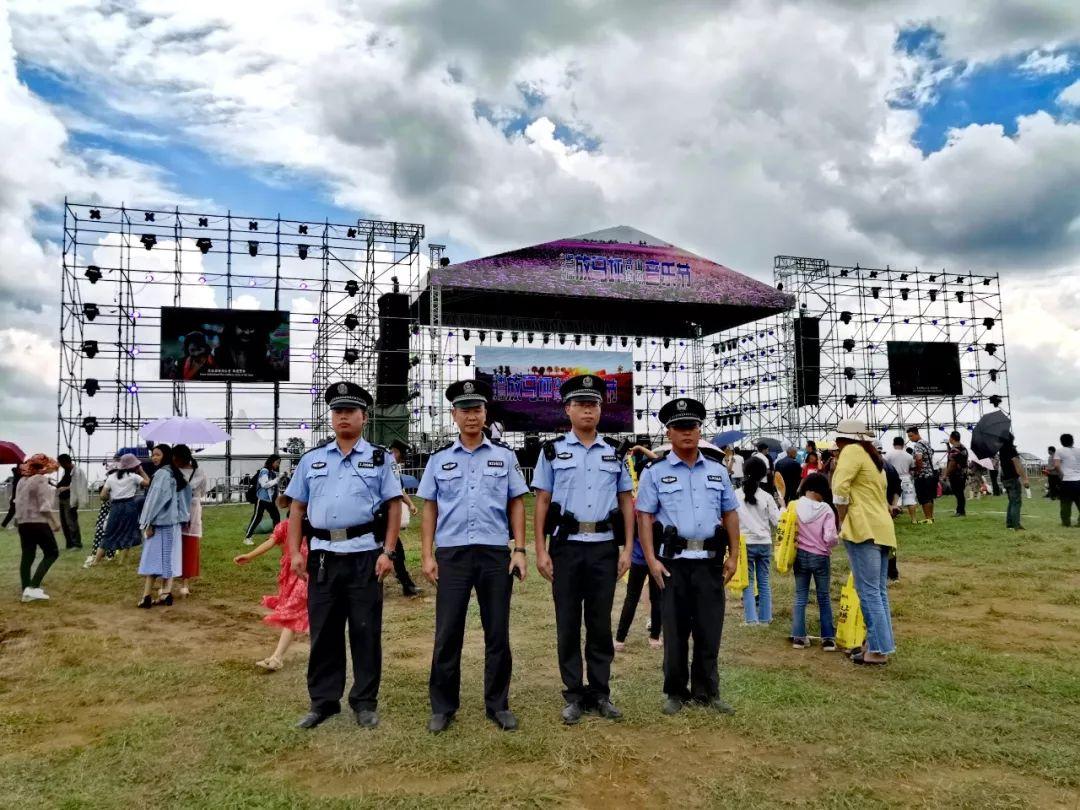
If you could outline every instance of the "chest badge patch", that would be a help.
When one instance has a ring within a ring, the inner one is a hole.
[[[572,459],[574,455],[570,452],[562,452],[557,455],[557,458],[563,460]]]
[[[661,478],[661,483],[668,484],[674,483],[678,482],[678,476],[665,476]]]
[[[617,457],[613,454],[607,455],[602,456],[602,462],[617,462]]]
[[[373,461],[358,461],[356,467],[362,469],[374,469],[374,465]]]
[[[311,469],[322,469],[326,467],[327,463],[323,461],[318,461],[320,462],[315,462],[311,464]]]
[[[458,462],[448,462],[441,465],[441,470],[448,471],[456,469],[458,466]]]
[[[708,475],[707,477],[708,481],[713,482],[722,482],[724,478],[720,475]]]
[[[489,460],[487,463],[487,467],[500,468],[504,467],[504,462],[501,460]]]

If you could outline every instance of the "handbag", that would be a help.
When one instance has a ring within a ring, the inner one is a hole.
[[[836,635],[836,644],[843,649],[853,649],[861,647],[866,637],[866,628],[857,591],[855,587],[853,574],[849,573],[848,579],[841,591],[837,614]]]
[[[796,511],[796,502],[789,503],[781,515],[776,532],[778,544],[774,558],[775,568],[780,573],[786,573],[791,570],[795,560],[797,549],[798,519]]]
[[[738,558],[737,566],[734,574],[731,579],[727,584],[727,588],[733,592],[740,593],[747,588],[749,584],[748,573],[748,565],[747,550],[744,536],[740,534]]]

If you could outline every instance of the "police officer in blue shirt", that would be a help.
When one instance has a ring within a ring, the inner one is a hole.
[[[544,444],[531,482],[536,492],[534,527],[538,571],[551,582],[556,616],[558,658],[566,703],[561,715],[566,725],[579,723],[583,711],[592,710],[609,719],[620,719],[621,713],[610,700],[609,678],[614,652],[611,617],[616,582],[630,567],[631,545],[625,541],[633,536],[632,480],[615,440],[597,435],[605,379],[596,375],[579,375],[566,380],[559,390],[573,430]],[[583,683],[581,629],[583,615],[586,633],[584,654],[589,686]]]
[[[378,724],[377,703],[382,661],[381,643],[384,577],[393,570],[393,557],[400,527],[401,487],[392,469],[389,451],[367,442],[361,435],[374,398],[354,382],[338,382],[328,387],[324,397],[330,409],[335,439],[301,456],[285,494],[293,499],[289,513],[288,545],[293,573],[308,581],[308,606],[311,643],[307,676],[311,710],[297,723],[299,728],[313,728],[339,712],[346,676],[345,633],[347,624],[354,679],[348,702],[360,727],[373,728]],[[300,550],[301,536],[308,537],[309,549],[306,570]]]
[[[688,699],[705,704],[724,714],[735,711],[719,695],[718,658],[725,608],[724,587],[736,570],[739,548],[739,525],[735,492],[722,462],[702,453],[698,448],[706,406],[688,397],[666,402],[658,414],[673,448],[666,456],[649,463],[641,473],[637,496],[639,538],[651,573],[663,593],[664,671],[665,714],[676,714]],[[688,668],[689,636],[694,638],[693,668]]]
[[[529,492],[512,449],[500,441],[487,438],[483,432],[492,389],[480,380],[465,380],[452,383],[446,391],[460,438],[432,453],[416,494],[425,501],[422,516],[422,571],[437,588],[435,641],[429,683],[432,714],[427,729],[435,734],[447,729],[459,707],[460,663],[466,617],[471,592],[475,587],[485,639],[484,695],[487,717],[503,730],[517,729],[517,720],[507,705],[512,664],[509,642],[509,617],[513,575],[524,579],[526,572],[525,515],[522,495]]]

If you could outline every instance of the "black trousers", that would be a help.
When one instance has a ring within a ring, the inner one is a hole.
[[[645,581],[648,581],[650,608],[650,625],[649,634],[652,639],[658,639],[661,633],[662,611],[662,597],[660,589],[650,575],[647,564],[632,564],[629,573],[624,601],[615,637],[617,641],[622,642],[626,639],[633,621]]]
[[[69,499],[59,499],[59,511],[62,529],[67,549],[82,548],[81,530],[79,524],[77,508],[72,506]]]
[[[264,514],[269,514],[275,527],[280,521],[280,514],[275,503],[271,501],[264,501],[259,499],[254,506],[252,518],[246,531],[246,538],[252,538]]]
[[[1061,480],[1058,492],[1060,499],[1060,514],[1062,525],[1067,527],[1071,525],[1071,516],[1072,506],[1076,504],[1078,525],[1080,525],[1080,481],[1065,481]]]
[[[311,642],[307,678],[312,710],[326,714],[340,712],[340,701],[344,691],[346,672],[345,635],[347,626],[353,670],[353,686],[349,693],[349,705],[354,711],[375,710],[381,677],[382,657],[381,641],[383,600],[383,589],[375,574],[375,563],[382,550],[344,554],[312,550],[308,557],[308,606]]]
[[[614,657],[611,618],[617,575],[619,550],[612,542],[567,542],[557,542],[551,552],[553,567],[552,591],[555,605],[557,644],[560,674],[564,685],[563,696],[567,702],[577,702],[589,707],[610,696],[609,684],[611,664]],[[583,619],[585,627],[584,672],[582,658],[581,630]],[[587,687],[584,681],[585,673],[588,680]]]
[[[1062,478],[1060,476],[1052,475],[1047,475],[1047,497],[1051,499],[1057,499],[1061,489]]]
[[[718,656],[724,620],[725,597],[722,567],[710,560],[665,560],[664,564],[671,575],[666,581],[663,593],[664,663],[664,693],[670,697],[707,701],[719,694]],[[689,663],[689,641],[693,638],[693,661]]]
[[[29,587],[36,588],[40,586],[45,575],[59,556],[58,546],[51,527],[45,523],[22,523],[18,525],[21,548],[20,574],[22,589]],[[36,552],[39,547],[44,554],[35,571],[31,574]]]
[[[393,558],[392,556],[395,574],[405,594],[409,594],[415,591],[416,586],[407,569],[406,564],[406,557],[401,536],[400,534]]]
[[[1001,488],[999,484],[999,470],[993,469],[989,471],[991,483],[991,491],[994,496],[1001,496]]]
[[[461,656],[467,612],[472,590],[476,590],[485,642],[484,695],[486,709],[490,713],[508,709],[508,697],[512,666],[509,638],[509,618],[513,576],[509,573],[510,551],[506,546],[470,545],[435,549],[438,572],[435,639],[429,683],[429,694],[432,713],[454,714],[460,706],[460,682]]]
[[[949,483],[956,500],[956,514],[961,515],[966,515],[966,475],[962,473],[954,473],[948,477]]]

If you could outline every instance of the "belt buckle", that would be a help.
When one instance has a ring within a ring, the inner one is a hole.
[[[594,522],[579,522],[579,533],[596,533],[597,529],[596,528],[597,524]]]
[[[688,540],[686,546],[686,551],[700,551],[704,550],[704,540]]]
[[[329,539],[332,542],[342,541],[348,539],[347,529],[334,529],[329,531],[330,536]]]

